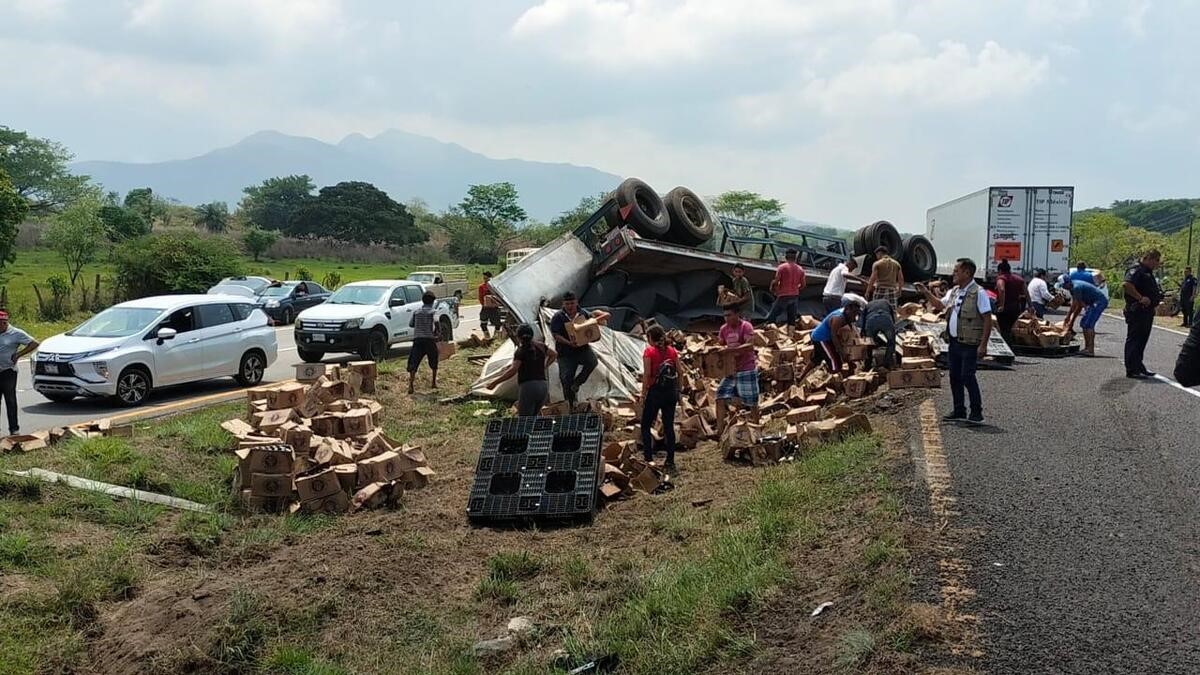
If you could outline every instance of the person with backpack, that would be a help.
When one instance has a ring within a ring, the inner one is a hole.
[[[516,331],[518,343],[510,364],[488,384],[488,389],[493,389],[516,374],[518,381],[517,415],[522,417],[539,415],[548,399],[548,388],[547,371],[557,358],[556,352],[548,348],[546,344],[540,340],[535,340],[533,328],[528,324],[521,324]]]
[[[679,400],[678,354],[676,349],[667,343],[666,334],[662,327],[654,325],[647,332],[648,343],[643,354],[643,372],[641,398],[643,407],[641,421],[642,447],[644,459],[650,463],[654,457],[654,451],[652,431],[656,420],[661,413],[664,440],[667,454],[665,467],[669,472],[675,469],[674,457],[676,441],[674,422],[676,407]]]

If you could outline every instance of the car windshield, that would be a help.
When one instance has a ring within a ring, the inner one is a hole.
[[[436,275],[428,273],[414,273],[409,275],[408,279],[420,283],[432,283]]]
[[[286,283],[279,286],[270,286],[262,290],[259,294],[262,297],[284,297],[290,294],[297,284],[293,282],[294,283]]]
[[[332,294],[326,302],[330,304],[373,305],[379,303],[390,288],[385,286],[344,286]]]
[[[147,308],[113,307],[103,311],[66,334],[71,336],[99,338],[106,338],[127,337],[138,333],[148,328],[162,313],[162,309]]]

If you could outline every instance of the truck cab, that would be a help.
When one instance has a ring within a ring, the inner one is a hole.
[[[434,293],[439,299],[453,297],[460,301],[467,292],[468,284],[464,268],[446,268],[417,271],[409,274],[406,280],[420,283],[424,289]]]
[[[374,280],[346,284],[330,295],[324,303],[300,313],[295,323],[295,340],[300,358],[307,363],[317,363],[330,353],[352,353],[369,360],[383,360],[389,347],[412,341],[414,329],[410,325],[414,312],[422,305],[422,296],[426,289],[421,283],[411,280]],[[456,298],[441,298],[435,302],[435,321],[440,333],[439,340],[450,341],[459,322]]]

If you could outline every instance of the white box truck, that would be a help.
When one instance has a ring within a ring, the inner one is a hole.
[[[1029,277],[1037,267],[1047,269],[1052,275],[1068,270],[1073,217],[1073,187],[990,187],[928,209],[925,235],[932,242],[937,254],[939,275],[950,275],[957,258],[971,258],[979,267],[976,277],[987,280],[995,277],[997,264],[1003,259],[1008,259],[1014,273]]]

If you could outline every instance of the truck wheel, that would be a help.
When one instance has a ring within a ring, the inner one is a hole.
[[[298,347],[297,352],[302,361],[306,363],[320,363],[324,357],[324,353],[320,352],[310,351]]]
[[[640,235],[649,239],[660,239],[670,230],[670,218],[662,199],[649,185],[637,178],[629,178],[622,182],[616,191],[616,199],[620,209],[631,208],[625,222]]]
[[[282,313],[281,318],[281,325],[290,325],[295,317],[291,308],[285,308]]]
[[[440,339],[443,342],[451,342],[454,340],[452,323],[448,317],[444,317],[439,321]]]
[[[906,281],[924,281],[933,277],[937,270],[937,262],[936,251],[927,238],[921,235],[914,235],[903,240],[903,249],[902,266]]]
[[[121,407],[135,407],[141,405],[148,398],[152,385],[149,373],[142,366],[130,366],[122,370],[117,380],[117,390],[113,400]]]
[[[259,350],[250,350],[244,354],[241,360],[238,373],[235,377],[236,381],[243,387],[250,387],[255,386],[261,382],[265,374],[266,364],[265,356]]]
[[[875,249],[882,246],[888,249],[890,256],[899,261],[903,255],[903,246],[901,238],[896,228],[890,222],[881,220],[860,229],[862,236],[861,247],[856,233],[855,244],[856,255],[868,255],[873,258]],[[857,252],[862,249],[862,253]]]
[[[670,228],[666,238],[670,241],[689,246],[697,246],[711,239],[714,231],[714,224],[712,216],[705,204],[693,191],[684,187],[676,187],[665,195],[663,199],[669,216]]]
[[[463,297],[463,291],[459,290],[456,290],[453,294],[456,299],[461,301]]]
[[[362,359],[379,362],[385,358],[387,350],[387,337],[386,333],[378,329],[374,329],[370,332],[366,346],[358,353]]]

